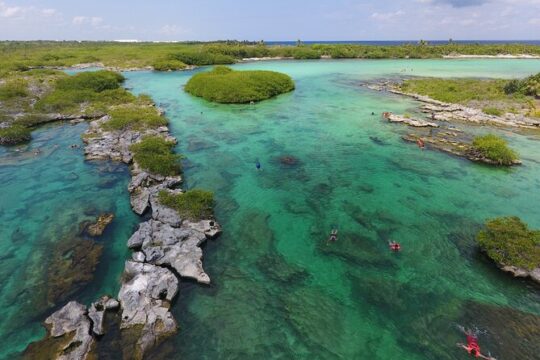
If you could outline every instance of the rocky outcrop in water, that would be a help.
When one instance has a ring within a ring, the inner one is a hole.
[[[87,310],[85,306],[75,301],[71,301],[62,308],[54,313],[45,320],[45,325],[49,334],[44,340],[31,344],[25,351],[23,355],[24,359],[49,359],[72,360],[82,360],[91,358],[95,344],[95,340],[91,334],[91,322],[87,314]]]
[[[515,277],[522,278],[529,278],[538,283],[540,283],[540,267],[530,270],[514,266],[498,264],[499,268],[502,270],[511,274]]]
[[[182,193],[181,189],[177,188],[182,182],[181,176],[164,176],[150,173],[141,169],[134,161],[129,147],[146,135],[159,135],[170,141],[177,141],[169,135],[167,127],[137,131],[126,130],[109,132],[102,129],[103,123],[109,121],[109,117],[104,117],[91,123],[84,137],[86,145],[85,152],[86,159],[110,159],[132,164],[131,170],[132,178],[128,186],[131,204],[134,212],[141,215],[150,210],[152,219],[140,224],[139,228],[128,241],[128,246],[135,250],[131,260],[126,261],[122,285],[119,294],[123,343],[134,346],[133,357],[142,358],[146,351],[177,331],[177,324],[169,310],[171,302],[178,292],[178,275],[194,279],[201,283],[208,284],[211,278],[203,270],[201,244],[209,238],[213,238],[221,232],[218,224],[210,219],[193,222],[181,218],[176,211],[160,204],[158,197],[159,191],[168,191],[174,193]]]
[[[421,119],[414,119],[409,117],[397,115],[389,112],[382,113],[382,117],[390,122],[395,123],[403,123],[413,127],[431,127],[435,128],[439,127],[439,125],[435,123],[426,121]]]
[[[394,82],[383,82],[381,83],[365,85],[370,89],[378,91],[385,91],[400,95],[408,96],[423,103],[422,111],[431,115],[431,119],[439,121],[454,121],[471,123],[476,124],[482,124],[526,128],[536,128],[540,127],[540,120],[530,118],[520,114],[507,113],[501,116],[489,115],[484,113],[482,110],[469,107],[463,105],[447,103],[433,99],[427,96],[417,94],[402,92]]]
[[[167,126],[139,131],[129,130],[105,131],[102,125],[111,119],[108,115],[92,122],[83,136],[85,147],[85,156],[87,160],[107,160],[120,161],[131,165],[131,180],[128,187],[132,209],[137,214],[141,215],[148,211],[152,214],[149,220],[140,224],[139,228],[128,241],[128,247],[135,250],[131,260],[126,261],[122,284],[118,297],[119,303],[105,296],[92,304],[87,312],[83,305],[78,306],[82,315],[73,318],[74,325],[85,329],[89,339],[93,339],[90,330],[96,336],[103,336],[105,311],[119,306],[121,318],[120,326],[124,355],[130,358],[142,359],[147,351],[177,331],[178,326],[169,309],[172,301],[178,292],[179,277],[191,278],[208,285],[210,279],[203,269],[201,245],[208,239],[216,237],[222,231],[213,218],[194,222],[181,218],[176,211],[161,204],[158,197],[160,190],[175,193],[183,192],[178,187],[182,181],[181,176],[164,176],[150,173],[142,169],[134,162],[130,147],[146,136],[160,136],[169,141],[176,142],[170,135]],[[87,232],[94,237],[100,234],[113,219],[111,214],[99,218],[97,223],[87,227]],[[91,330],[87,324],[90,318],[94,325]],[[40,343],[35,343],[32,347],[38,347]]]
[[[121,321],[121,329],[130,329],[129,336],[133,338],[136,347],[134,353],[135,358],[142,358],[146,351],[177,331],[177,324],[169,310],[171,302],[178,292],[178,279],[171,271],[163,267],[128,260],[125,265],[124,278],[118,297],[122,308]]]
[[[441,131],[434,134],[421,136],[417,134],[409,134],[402,136],[402,139],[408,142],[417,143],[420,138],[428,149],[434,149],[467,159],[474,162],[479,162],[491,165],[500,165],[499,163],[486,157],[479,151],[474,148],[471,143],[466,140],[458,138],[458,133],[451,131]],[[523,162],[519,160],[514,160],[511,165],[519,165]]]

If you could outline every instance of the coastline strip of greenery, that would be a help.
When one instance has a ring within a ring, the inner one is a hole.
[[[487,221],[484,229],[479,232],[477,236],[477,241],[482,250],[484,250],[490,258],[499,264],[505,266],[514,266],[528,270],[532,270],[540,266],[540,231],[536,230],[530,230],[527,225],[521,221],[518,217],[502,217]]]
[[[174,43],[140,43],[52,41],[1,41],[0,46],[0,77],[12,71],[24,71],[38,67],[68,67],[78,64],[94,64],[125,69],[130,68],[142,68],[159,64],[165,60],[176,60],[188,65],[207,65],[230,64],[244,58],[283,57],[298,59],[315,59],[323,57],[339,58],[386,59],[398,59],[413,58],[417,59],[434,58],[457,54],[494,56],[503,54],[518,55],[540,55],[540,46],[534,45],[502,43],[498,44],[461,44],[450,41],[446,44],[433,45],[423,41],[397,45],[317,44],[307,45],[300,42],[295,46],[267,45],[262,42],[225,41],[206,43],[196,42]],[[168,70],[170,65],[162,68]]]
[[[293,81],[288,75],[270,71],[235,71],[228,67],[222,66],[217,66],[211,71],[197,74],[192,77],[185,86],[185,90],[189,93],[207,100],[220,103],[248,103],[254,101],[261,101],[294,90],[295,86]]]
[[[518,154],[513,150],[509,148],[507,142],[502,138],[496,135],[492,134],[487,134],[487,135],[475,137],[473,141],[473,148],[487,158],[501,165],[512,165],[515,161],[519,159]]]
[[[180,160],[183,156],[173,153],[174,146],[175,146],[174,142],[168,141],[160,136],[146,136],[138,143],[131,145],[130,150],[132,151],[135,162],[144,170],[157,175],[170,176],[178,175],[181,170]]]
[[[213,193],[209,191],[198,189],[193,189],[180,194],[173,194],[167,191],[163,190],[158,194],[160,203],[177,211],[180,217],[190,219],[188,220],[195,221],[211,218],[213,214],[213,203],[214,205]]]

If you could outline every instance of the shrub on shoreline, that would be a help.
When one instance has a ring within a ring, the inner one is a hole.
[[[484,250],[490,258],[499,264],[504,266],[508,265],[531,270],[540,266],[540,231],[534,230],[530,230],[526,224],[521,221],[518,217],[502,217],[487,221],[485,225],[485,229],[480,231],[477,236],[477,241],[482,250]]]
[[[159,201],[160,203],[177,211],[180,217],[195,221],[211,218],[213,214],[213,194],[212,192],[199,189],[193,189],[181,194],[173,194],[167,191],[163,190],[159,193]]]
[[[153,67],[155,71],[173,71],[185,69],[187,65],[181,61],[172,59],[162,59],[153,63],[152,67]]]
[[[178,175],[182,169],[179,161],[182,155],[174,154],[173,151],[175,144],[159,136],[146,136],[141,142],[134,144],[130,147],[135,161],[142,169],[151,173],[166,176],[171,176]]]
[[[12,125],[5,128],[0,128],[0,145],[12,145],[31,140],[31,130],[21,125]]]
[[[489,159],[494,161],[501,165],[510,165],[514,163],[514,161],[518,160],[518,154],[514,151],[508,147],[507,142],[502,138],[496,135],[491,134],[487,134],[487,135],[475,137],[473,141],[473,148],[479,152],[484,156]]]
[[[192,77],[185,86],[185,90],[190,94],[201,97],[209,101],[221,103],[248,103],[252,101],[260,101],[294,90],[295,85],[293,81],[288,75],[270,71],[235,71],[230,68],[223,66],[217,66],[211,71],[197,74]]]
[[[127,106],[120,107],[110,110],[109,114],[112,118],[101,126],[106,130],[128,130],[126,129],[138,130],[157,127],[167,125],[167,120],[158,113],[157,109],[152,106],[143,106],[129,105]]]
[[[54,90],[45,96],[37,102],[35,108],[40,111],[47,112],[81,112],[81,105],[86,104],[98,105],[98,103],[104,104],[114,104],[132,100],[136,98],[120,87],[125,78],[121,74],[110,71],[83,72],[75,75],[63,77],[57,79]]]
[[[482,109],[483,112],[488,115],[499,116],[503,115],[503,113],[500,109],[493,107],[487,107]]]

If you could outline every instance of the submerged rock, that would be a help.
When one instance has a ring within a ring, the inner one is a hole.
[[[170,303],[178,291],[178,279],[171,271],[162,267],[130,261],[127,261],[125,267],[124,280],[118,296],[122,308],[121,325],[123,341],[134,345],[132,357],[136,359],[142,359],[146,351],[177,331],[177,324],[169,310]]]
[[[115,215],[111,213],[106,213],[108,214],[103,214],[98,217],[96,223],[90,224],[86,229],[86,230],[89,235],[94,237],[102,235],[105,229],[113,220],[115,216]]]
[[[93,279],[94,273],[102,253],[103,246],[92,240],[86,240],[69,237],[61,240],[52,250],[51,259],[47,268],[47,300],[51,305],[65,300],[79,290]]]
[[[298,164],[299,163],[298,159],[292,156],[288,155],[284,155],[279,158],[279,162],[283,165],[288,166],[294,166]]]
[[[71,360],[82,360],[92,358],[95,345],[95,341],[91,334],[91,322],[87,315],[87,310],[85,306],[75,301],[71,301],[62,308],[54,313],[46,319],[44,324],[48,331],[48,335],[44,340],[30,344],[25,351],[23,355],[24,359],[48,359]]]

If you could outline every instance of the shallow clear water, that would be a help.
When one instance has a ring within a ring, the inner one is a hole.
[[[28,146],[10,147],[0,147],[0,176],[1,190],[0,213],[0,306],[2,310],[2,319],[0,323],[0,358],[12,359],[14,353],[23,350],[29,342],[41,338],[45,332],[41,325],[42,321],[51,313],[57,304],[47,303],[47,290],[49,286],[48,270],[55,247],[61,239],[77,236],[80,222],[94,219],[101,212],[115,212],[116,218],[98,242],[104,245],[103,253],[93,281],[72,297],[87,303],[104,293],[117,294],[119,287],[119,277],[123,269],[123,263],[129,253],[125,244],[139,220],[131,211],[126,190],[129,174],[126,166],[105,162],[84,162],[82,149],[71,149],[69,145],[75,143],[82,145],[80,134],[85,130],[85,123],[74,126],[59,123],[43,127],[33,133],[33,140]],[[39,148],[42,152],[37,156],[32,153]]]
[[[384,111],[414,112],[418,105],[411,100],[372,91],[359,86],[362,80],[407,75],[514,77],[540,71],[540,61],[467,61],[333,61],[252,63],[235,66],[244,69],[270,69],[290,74],[298,84],[295,92],[255,105],[214,105],[187,95],[181,89],[192,73],[128,73],[128,84],[136,93],[147,92],[166,110],[174,133],[180,141],[178,150],[188,157],[186,172],[187,186],[213,189],[217,199],[216,214],[225,229],[222,237],[206,246],[205,266],[214,282],[209,288],[185,283],[174,311],[181,326],[180,334],[162,346],[156,353],[187,359],[307,358],[386,359],[458,358],[463,355],[454,344],[462,339],[456,325],[476,326],[488,332],[481,337],[481,344],[495,355],[526,358],[538,351],[538,341],[525,342],[522,349],[512,349],[508,344],[527,323],[538,329],[538,318],[525,316],[507,309],[499,320],[502,307],[540,315],[539,291],[527,282],[507,278],[473,250],[474,234],[485,218],[515,213],[533,226],[540,227],[539,186],[540,166],[539,137],[501,132],[526,160],[522,167],[506,170],[489,168],[435,152],[421,151],[399,139],[408,129],[381,121],[377,115]],[[400,255],[388,252],[387,239],[400,240],[404,249]],[[340,240],[334,244],[325,243],[333,224],[340,228]],[[296,166],[283,166],[278,159],[286,154],[299,160]],[[262,163],[262,171],[255,170],[256,159]],[[370,137],[377,137],[384,145],[376,144]]]
[[[127,86],[137,93],[149,93],[167,112],[173,133],[180,141],[177,149],[188,157],[185,166],[187,188],[204,187],[216,192],[216,214],[225,231],[222,237],[205,245],[205,267],[214,282],[208,288],[185,281],[173,310],[181,326],[180,333],[156,350],[156,358],[214,359],[291,358],[393,359],[464,358],[454,344],[462,339],[456,325],[476,326],[484,331],[480,344],[501,359],[526,359],[539,352],[540,298],[538,288],[525,281],[509,279],[474,251],[474,233],[487,217],[514,214],[540,229],[540,167],[539,136],[500,131],[521,154],[525,165],[509,170],[488,168],[436,152],[421,151],[399,139],[408,129],[382,121],[371,112],[416,112],[418,104],[411,100],[373,91],[360,86],[363,80],[420,75],[443,76],[520,77],[540,71],[540,60],[340,61],[269,62],[242,64],[237,68],[271,69],[287,73],[296,80],[296,91],[256,105],[214,105],[185,94],[181,88],[194,72],[169,73],[127,72]],[[84,162],[81,150],[71,150],[68,144],[79,143],[83,125],[51,125],[37,130],[26,154],[15,153],[13,148],[0,148],[0,177],[2,193],[0,205],[0,302],[3,318],[0,324],[0,358],[7,358],[44,334],[40,324],[51,311],[34,306],[40,290],[47,285],[43,277],[51,247],[63,236],[78,232],[78,224],[97,212],[114,211],[118,216],[99,242],[106,246],[94,280],[74,297],[87,303],[103,293],[117,293],[122,266],[129,253],[125,244],[139,219],[131,213],[126,186],[129,179],[125,165]],[[402,254],[388,253],[387,239],[399,240],[403,246]],[[335,225],[341,230],[338,243],[326,244],[329,231]],[[283,166],[278,159],[286,154],[299,160],[296,166]],[[36,159],[30,151],[37,146],[44,151]],[[262,163],[262,171],[254,169],[257,159]]]

